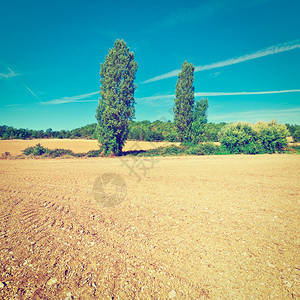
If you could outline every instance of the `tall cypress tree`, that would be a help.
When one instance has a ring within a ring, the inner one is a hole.
[[[135,111],[134,106],[135,102],[134,97],[134,93],[136,86],[134,83],[136,71],[138,66],[134,59],[134,53],[129,51],[129,49],[123,40],[116,40],[113,48],[109,50],[104,62],[101,66],[100,75],[100,83],[101,81],[99,104],[96,111],[96,119],[98,120],[97,131],[98,138],[101,148],[106,155],[111,154],[119,156],[122,152],[122,147],[124,146],[128,133],[129,122],[134,118]]]
[[[178,82],[177,80],[175,95],[174,120],[177,132],[182,142],[191,142],[191,128],[193,120],[194,102],[194,88],[193,84],[194,80],[194,67],[192,63],[187,63],[187,61],[183,62],[181,71],[178,76]]]

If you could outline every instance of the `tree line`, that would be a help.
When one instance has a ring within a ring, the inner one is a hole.
[[[9,126],[4,125],[0,126],[0,139],[4,140],[13,139],[43,139],[47,138],[70,139],[74,139],[78,138],[93,139],[96,126],[95,122],[94,124],[87,125],[82,127],[71,130],[65,130],[55,131],[50,128],[44,131],[44,130],[23,129],[23,128],[19,129]]]
[[[11,126],[0,126],[0,139],[4,140],[15,139],[46,139],[50,138],[65,139],[97,139],[96,132],[97,123],[93,123],[82,127],[71,130],[65,130],[55,131],[50,128],[46,130],[18,129]],[[170,120],[166,121],[158,120],[151,122],[147,120],[142,121],[130,121],[129,126],[129,130],[127,139],[141,141],[160,141],[179,142],[180,140],[179,136],[178,136],[174,122]],[[206,123],[200,138],[201,141],[218,141],[218,133],[227,123]]]

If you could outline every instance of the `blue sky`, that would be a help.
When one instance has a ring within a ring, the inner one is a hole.
[[[171,108],[173,104],[178,71],[185,59],[196,67],[194,86],[196,98],[207,97],[209,102],[208,122],[231,122],[241,120],[250,122],[276,120],[281,123],[300,124],[300,0],[260,0],[244,1],[238,0],[174,1],[72,1],[0,0],[0,26],[1,30],[0,49],[0,124],[19,128],[46,129],[71,129],[95,122],[95,110],[98,103],[100,79],[99,75],[100,65],[117,38],[125,40],[139,65],[136,80],[138,87],[135,93],[136,103],[136,120],[172,119]]]

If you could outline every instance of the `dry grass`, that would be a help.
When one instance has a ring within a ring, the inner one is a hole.
[[[39,143],[44,147],[51,149],[59,148],[71,150],[76,153],[85,153],[91,150],[99,150],[98,141],[94,140],[74,139],[37,139],[35,140],[0,140],[0,155],[6,152],[10,152],[12,156],[20,155],[25,148],[33,146]],[[174,144],[178,144],[180,143],[160,142],[131,141],[127,141],[123,150],[125,151],[134,150],[147,150],[160,147],[161,146],[168,146]]]
[[[167,299],[173,296],[177,299],[199,299],[203,298],[222,299],[293,299],[300,297],[299,278],[300,217],[299,182],[300,157],[295,155],[272,155],[244,156],[229,156],[180,157],[147,159],[139,158],[104,158],[57,160],[0,160],[0,212],[0,266],[0,298],[47,299],[64,299],[68,296],[78,299],[159,299]],[[93,185],[98,176],[106,173],[117,173],[127,184],[127,195],[119,206],[104,208],[93,198]]]

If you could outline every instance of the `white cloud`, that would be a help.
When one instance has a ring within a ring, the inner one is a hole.
[[[296,92],[300,92],[300,89],[294,89],[292,90],[287,90],[271,91],[267,91],[249,92],[204,92],[194,93],[195,97],[222,96],[229,96],[248,95],[253,95],[272,94],[289,93]]]
[[[84,102],[94,102],[99,100],[82,100],[90,97],[94,95],[99,94],[99,91],[98,91],[96,92],[95,92],[79,95],[68,97],[64,97],[57,99],[52,100],[44,102],[42,102],[42,104],[49,105],[55,105],[68,103],[72,103],[77,102],[75,103]]]
[[[9,105],[4,105],[4,107],[13,107],[20,106],[20,104],[7,104]]]
[[[21,75],[16,73],[13,71],[13,70],[7,67],[6,68],[8,69],[9,73],[0,73],[0,79],[6,79],[15,77]]]
[[[257,95],[272,94],[291,93],[296,92],[300,92],[300,89],[291,89],[293,90],[288,90],[268,91],[264,91],[244,92],[198,92],[193,95],[196,97],[204,97],[223,96],[230,96],[251,95]],[[146,101],[161,100],[165,100],[174,99],[175,95],[171,94],[172,95],[152,96],[148,97],[136,98],[136,100]]]
[[[293,41],[269,47],[250,54],[248,54],[238,57],[206,65],[198,66],[195,67],[195,72],[203,71],[213,69],[219,68],[251,60],[266,56],[272,55],[278,53],[289,51],[295,49],[300,48],[300,40]],[[178,76],[178,73],[182,70],[178,69],[155,77],[147,80],[141,83],[148,83],[157,81],[169,78]]]

